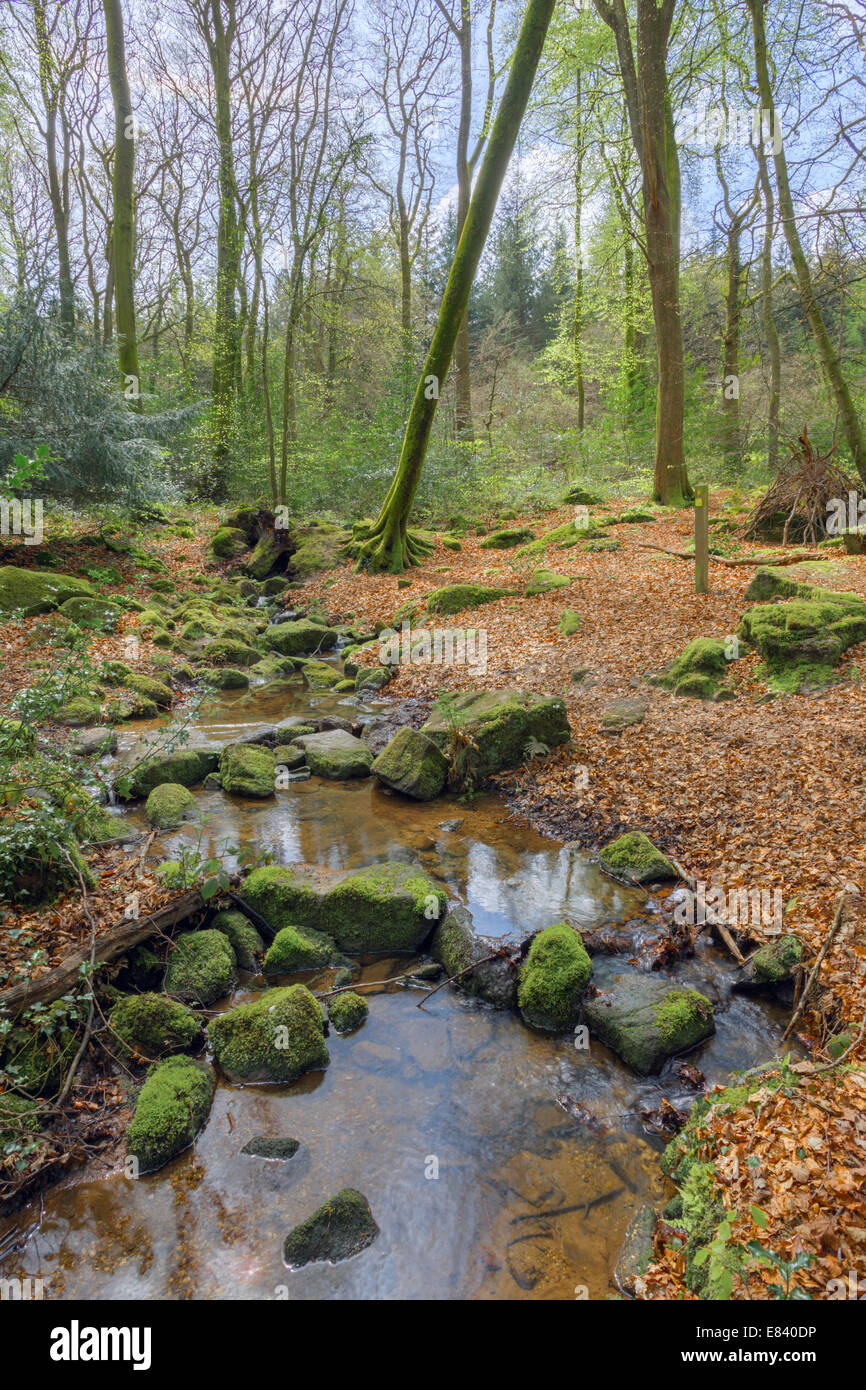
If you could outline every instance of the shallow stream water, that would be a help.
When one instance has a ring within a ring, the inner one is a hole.
[[[48,1298],[364,1299],[603,1298],[613,1291],[612,1271],[628,1222],[638,1207],[663,1195],[657,1155],[662,1142],[644,1132],[640,1111],[693,1096],[670,1064],[658,1078],[638,1078],[598,1041],[580,1051],[572,1038],[536,1035],[512,1016],[442,988],[419,1009],[420,991],[398,984],[368,995],[370,1016],[358,1033],[329,1037],[330,1067],[286,1087],[219,1085],[207,1125],[192,1148],[155,1174],[132,1180],[119,1167],[76,1174],[0,1225],[4,1277],[40,1277]],[[417,864],[468,908],[479,933],[517,937],[564,919],[585,931],[623,923],[637,946],[659,926],[644,895],[621,888],[599,873],[589,856],[545,838],[510,818],[503,802],[491,797],[415,804],[385,792],[370,779],[339,784],[314,778],[292,784],[264,803],[197,791],[206,824],[161,837],[166,856],[184,842],[217,852],[229,841],[271,848],[277,860],[349,868],[395,858]],[[728,990],[734,968],[710,943],[702,941],[695,958],[676,966],[676,979],[704,990],[716,1005],[716,1035],[691,1057],[712,1085],[774,1053],[785,1021],[778,1010]],[[226,742],[294,713],[337,713],[352,720],[386,711],[387,703],[317,694],[284,682],[215,700],[200,711],[190,742]],[[382,1234],[369,1249],[345,1263],[286,1270],[281,1257],[283,1237],[330,1195],[346,1185],[365,1193]],[[301,1147],[288,1163],[242,1155],[247,1140],[255,1133],[296,1137]],[[367,963],[361,978],[386,980],[408,968],[406,958]],[[599,984],[622,968],[625,957],[594,957],[595,978]],[[246,978],[224,1008],[252,997],[264,981]],[[143,811],[124,812],[124,824],[143,829]]]

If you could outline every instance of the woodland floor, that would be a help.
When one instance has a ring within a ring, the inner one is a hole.
[[[866,687],[861,679],[866,643],[846,653],[839,683],[816,695],[769,698],[755,673],[759,658],[748,650],[731,668],[735,700],[717,704],[679,697],[643,682],[697,636],[724,638],[736,630],[754,568],[710,564],[710,594],[695,596],[693,564],[637,545],[643,541],[681,551],[692,536],[692,513],[683,511],[649,523],[606,527],[623,545],[617,552],[586,553],[577,548],[528,557],[481,548],[481,536],[466,535],[459,553],[437,546],[424,565],[403,577],[358,575],[348,566],[321,574],[306,585],[300,601],[318,600],[335,617],[390,621],[397,608],[446,583],[514,584],[542,566],[572,579],[571,586],[534,597],[507,599],[434,622],[443,627],[483,626],[487,633],[487,673],[460,667],[398,667],[388,697],[435,697],[439,689],[521,687],[564,696],[575,743],[498,780],[511,808],[546,833],[593,849],[624,830],[643,830],[700,882],[735,889],[782,889],[786,924],[816,954],[830,926],[840,891],[848,886],[844,920],[821,972],[824,1012],[807,1014],[799,1034],[815,1060],[799,1064],[803,1085],[768,1095],[708,1124],[706,1156],[713,1160],[725,1205],[741,1213],[732,1238],[761,1240],[787,1257],[804,1250],[816,1258],[796,1282],[813,1297],[826,1297],[827,1280],[866,1270],[866,1073],[848,1066],[826,1070],[825,1036],[844,1022],[857,1032],[866,1015],[866,912],[861,894],[866,880]],[[91,928],[77,895],[69,895],[44,912],[4,916],[0,924],[0,989],[11,983],[17,963],[41,946],[46,969],[89,941]],[[146,843],[141,861],[110,847],[90,860],[99,884],[88,900],[100,932],[118,920],[134,880],[143,915],[171,899],[150,873]],[[34,676],[40,619],[3,628],[0,709]],[[202,569],[215,517],[201,512],[189,519],[197,535],[188,541],[153,529],[147,543],[180,582]],[[646,1297],[685,1297],[680,1256],[661,1227],[657,1260],[646,1279]],[[827,554],[833,568],[817,582],[866,594],[866,558]],[[602,729],[601,714],[613,701],[638,694],[649,708],[643,721],[616,734]],[[736,1286],[736,1297],[764,1297],[776,1271],[758,1270]],[[116,637],[99,639],[99,655],[123,657],[122,637],[135,630],[136,614],[126,614]],[[571,508],[508,522],[531,524],[538,534],[573,518]],[[580,613],[581,629],[570,638],[556,628],[565,607]],[[147,578],[130,568],[123,591],[145,600]],[[2,563],[30,564],[25,547],[6,548]],[[750,1203],[768,1213],[765,1232],[752,1225]],[[139,666],[146,671],[154,650],[143,640]],[[590,678],[576,685],[570,677],[576,667],[589,668]],[[848,1064],[865,1055],[862,1044],[847,1057]],[[111,557],[120,571],[132,562]],[[7,936],[14,923],[25,938]]]

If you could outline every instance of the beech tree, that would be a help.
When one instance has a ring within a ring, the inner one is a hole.
[[[446,377],[478,265],[487,239],[502,183],[519,133],[556,0],[529,0],[511,63],[510,70],[466,216],[444,292],[434,333],[416,388],[395,476],[376,522],[361,538],[358,563],[373,569],[401,572],[407,564],[417,564],[425,551],[423,545],[407,528],[434,420],[439,393]]]
[[[115,120],[115,136],[113,162],[112,268],[120,371],[131,390],[130,399],[140,398],[139,372],[134,293],[134,264],[135,252],[134,205],[135,125],[126,62],[122,0],[103,0],[106,27],[109,73]]]

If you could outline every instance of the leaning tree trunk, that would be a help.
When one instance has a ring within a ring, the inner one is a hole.
[[[775,202],[765,153],[761,142],[756,142],[756,153],[765,210],[765,219],[761,258],[762,319],[767,343],[770,367],[770,379],[768,395],[768,465],[773,477],[778,469],[779,455],[779,435],[781,384],[781,353],[779,337],[773,314],[773,296],[772,247],[775,230]]]
[[[471,195],[471,175],[468,161],[472,98],[471,14],[468,0],[461,0],[461,27],[459,36],[461,77],[461,101],[457,148],[458,203],[456,235],[459,242],[467,214]],[[455,422],[458,435],[470,441],[473,434],[471,402],[471,374],[468,317],[468,310],[461,320],[455,348]]]
[[[469,207],[441,303],[437,323],[416,389],[406,429],[399,464],[379,517],[360,548],[359,564],[378,570],[402,571],[406,564],[418,563],[423,548],[406,531],[427,449],[439,395],[446,377],[478,265],[490,228],[501,186],[520,129],[556,0],[529,0],[513,57],[510,72]]]
[[[766,35],[763,11],[763,0],[746,0],[752,19],[757,81],[762,108],[766,115],[773,144],[774,162],[782,225],[796,275],[802,306],[813,333],[828,382],[833,390],[846,439],[859,475],[866,483],[866,439],[838,356],[833,346],[814,291],[810,267],[799,236],[784,147],[777,121],[769,72]]]
[[[140,385],[134,301],[134,184],[135,140],[131,96],[126,64],[123,19],[121,0],[103,0],[107,37],[109,74],[115,115],[115,139],[113,169],[113,208],[112,237],[114,290],[119,366],[131,399],[140,402]]]

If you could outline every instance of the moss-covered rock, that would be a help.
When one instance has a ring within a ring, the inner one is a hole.
[[[663,670],[650,677],[652,683],[674,691],[678,695],[710,700],[730,698],[731,693],[724,684],[730,665],[726,655],[726,645],[722,641],[706,638],[696,638]]]
[[[235,640],[229,637],[222,637],[205,644],[201,654],[203,662],[212,667],[244,668],[255,665],[261,658],[261,652],[244,641]]]
[[[341,729],[334,729],[296,737],[292,742],[304,752],[307,764],[314,775],[333,780],[340,780],[368,776],[374,759],[371,751],[363,741]]]
[[[261,581],[267,578],[276,565],[282,551],[282,547],[273,531],[267,530],[260,535],[251,553],[247,558],[242,567],[244,574],[256,580]]]
[[[209,552],[215,558],[228,560],[235,559],[246,551],[249,547],[249,541],[242,530],[228,526],[222,526],[213,536],[209,545]]]
[[[207,1007],[230,992],[236,984],[235,954],[226,935],[218,931],[208,929],[184,934],[177,941],[168,959],[164,985],[166,993],[178,996],[181,1000]]]
[[[64,601],[60,606],[61,613],[82,628],[111,628],[116,624],[121,612],[121,606],[111,600],[96,597],[79,596]]]
[[[499,1009],[509,1009],[515,1006],[517,995],[517,972],[508,959],[500,955],[488,960],[501,946],[501,942],[475,933],[471,916],[463,906],[452,906],[435,931],[430,948],[434,961],[441,964],[455,989],[481,999]]]
[[[0,1052],[0,1069],[6,1073],[5,1083],[25,1092],[30,1096],[51,1096],[59,1090],[77,1049],[78,1039],[66,1016],[66,1004],[61,1000],[50,1006],[41,1018],[39,1027],[17,1023],[5,1037]]]
[[[162,682],[151,677],[133,672],[124,681],[125,686],[130,690],[153,702],[161,709],[168,709],[172,702],[172,690]]]
[[[866,638],[866,602],[857,596],[800,585],[810,596],[795,597],[785,603],[758,603],[745,613],[737,629],[737,636],[756,648],[764,659],[763,674],[776,689],[792,693],[824,686],[834,678],[834,670],[846,650]]]
[[[233,1081],[290,1083],[307,1071],[324,1069],[330,1061],[324,1039],[324,1014],[320,1005],[303,984],[296,984],[286,988],[268,990],[252,1002],[238,1006],[212,1020],[208,1027],[208,1035],[220,1066]]]
[[[709,1000],[697,991],[680,987],[656,975],[643,974],[633,970],[622,970],[592,998],[584,1002],[583,1015],[591,1030],[637,1072],[644,1075],[658,1072],[668,1058],[693,1047],[714,1033],[713,1007]]]
[[[386,786],[414,799],[431,801],[444,790],[448,774],[448,762],[441,748],[423,733],[404,727],[391,740],[370,766],[373,775]]]
[[[332,650],[336,646],[338,635],[336,629],[318,624],[306,619],[299,619],[270,625],[265,631],[263,636],[266,646],[284,656],[305,656],[316,652]]]
[[[603,536],[603,532],[593,524],[581,525],[572,520],[555,528],[525,545],[517,552],[520,557],[543,554],[551,547],[560,550],[570,549],[592,537]]]
[[[273,1161],[288,1161],[299,1149],[300,1143],[297,1139],[288,1136],[284,1137],[255,1135],[241,1148],[241,1153],[247,1155]]]
[[[737,986],[741,989],[768,990],[774,992],[791,984],[801,966],[803,957],[803,944],[794,933],[786,933],[763,946],[751,957]]]
[[[591,973],[591,962],[579,933],[566,923],[559,923],[535,935],[520,974],[517,996],[517,1002],[524,1020],[533,1027],[542,1031],[559,1032],[574,1028],[579,1016],[581,998]]]
[[[70,728],[76,728],[97,725],[101,717],[100,707],[97,701],[86,695],[80,694],[71,698],[61,707],[56,716],[56,722]]]
[[[326,662],[312,659],[307,659],[300,662],[300,670],[307,684],[312,688],[327,689],[336,687],[342,680],[342,673],[336,668]]]
[[[119,1041],[122,1050],[151,1061],[164,1056],[185,1051],[196,1046],[202,1039],[202,1025],[198,1015],[184,1005],[155,992],[124,996],[114,1005],[110,1017],[110,1028],[115,1041]]]
[[[193,1143],[208,1116],[215,1091],[215,1077],[212,1067],[184,1056],[174,1056],[159,1062],[150,1068],[138,1098],[134,1115],[127,1132],[127,1149],[138,1161],[142,1172],[154,1171]]]
[[[642,722],[646,715],[648,707],[644,702],[638,699],[624,698],[613,702],[603,710],[601,718],[601,725],[604,730],[611,732],[617,732]]]
[[[211,667],[202,667],[197,674],[202,681],[217,690],[244,689],[249,688],[250,680],[246,672],[230,667],[221,668]]]
[[[356,1030],[366,1021],[369,1011],[366,999],[351,990],[335,996],[330,1000],[328,1008],[330,1022],[337,1034],[345,1034]]]
[[[351,540],[351,533],[338,526],[325,523],[319,523],[295,527],[293,535],[296,545],[289,562],[291,573],[301,581],[316,573],[336,568],[341,562],[341,548]]]
[[[427,600],[427,612],[433,614],[454,614],[464,609],[477,607],[507,597],[515,596],[517,591],[512,589],[474,584],[453,584],[441,587],[431,592]]]
[[[540,569],[534,572],[531,582],[526,589],[526,596],[532,596],[539,595],[553,590],[570,586],[573,582],[571,578],[546,569]]]
[[[49,573],[12,566],[1,566],[0,571],[0,613],[7,614],[20,610],[27,617],[49,612],[70,599],[81,596],[96,597],[94,587],[89,581],[67,574]]]
[[[345,1188],[333,1196],[288,1235],[284,1243],[283,1256],[286,1265],[292,1268],[299,1268],[315,1261],[327,1261],[334,1265],[357,1254],[372,1244],[380,1232],[366,1199],[358,1190]]]
[[[371,668],[363,668],[358,670],[355,680],[355,689],[357,693],[374,693],[384,688],[392,678],[392,672],[389,667],[381,665]]]
[[[0,1168],[5,1156],[10,1155],[31,1141],[39,1128],[40,1118],[40,1107],[36,1101],[17,1095],[10,1091],[3,1091],[0,1095]]]
[[[0,717],[0,746],[6,754],[22,754],[34,751],[36,743],[36,728],[19,719],[7,717]]]
[[[129,796],[145,798],[154,788],[167,783],[173,783],[189,787],[201,782],[211,772],[215,771],[219,764],[219,753],[210,750],[180,749],[170,753],[153,756],[142,761],[132,772]]]
[[[254,870],[244,882],[243,897],[276,931],[289,926],[300,926],[320,931],[333,939],[341,951],[375,953],[416,950],[432,932],[444,910],[447,895],[424,874],[403,863],[383,863],[352,873],[324,874],[315,870],[273,865]]]
[[[263,970],[266,975],[291,973],[300,970],[321,968],[330,964],[336,954],[333,939],[313,929],[289,925],[277,932],[264,958]]]
[[[147,818],[151,825],[164,830],[177,828],[183,821],[193,818],[196,814],[196,800],[185,786],[175,783],[163,783],[153,789],[148,796],[145,807]]]
[[[672,863],[649,839],[643,832],[630,832],[608,843],[601,851],[599,857],[602,864],[609,873],[623,881],[641,884],[678,878],[678,874]]]
[[[238,967],[249,971],[257,969],[258,957],[264,953],[265,945],[258,931],[244,914],[234,908],[217,913],[210,922],[210,929],[222,932],[226,935],[234,951]]]
[[[567,742],[571,734],[564,702],[558,698],[536,695],[520,689],[506,689],[479,693],[471,691],[456,696],[449,711],[437,706],[421,730],[448,756],[454,723],[471,739],[468,774],[476,781],[520,764],[529,744],[540,744],[550,748]]]
[[[288,744],[276,744],[273,750],[277,771],[277,778],[279,783],[279,769],[284,768],[288,771],[293,771],[305,765],[305,756],[303,750],[296,746]]]
[[[492,531],[481,543],[481,548],[490,549],[507,549],[516,547],[534,539],[536,534],[529,527],[516,527],[514,528],[503,528]]]
[[[227,793],[261,799],[275,796],[276,763],[273,752],[261,746],[241,744],[233,744],[224,748],[220,758],[219,771],[223,789]]]

